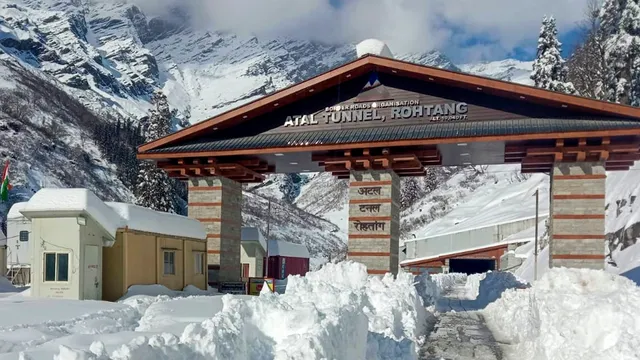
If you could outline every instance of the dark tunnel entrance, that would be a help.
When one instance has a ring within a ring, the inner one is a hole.
[[[449,259],[449,273],[460,273],[471,274],[482,273],[495,270],[496,261],[492,259]]]

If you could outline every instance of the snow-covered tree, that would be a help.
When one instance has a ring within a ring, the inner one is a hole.
[[[568,81],[571,81],[580,95],[591,98],[602,100],[606,100],[607,98],[603,89],[606,77],[606,71],[608,67],[606,56],[606,48],[601,29],[599,20],[601,3],[597,0],[590,0],[585,13],[585,18],[581,23],[579,27],[579,43],[574,50],[567,62],[568,72]]]
[[[557,37],[558,33],[554,17],[543,17],[542,26],[540,31],[537,49],[537,55],[533,65],[533,70],[530,77],[534,82],[535,86],[554,91],[575,94],[576,91],[572,83],[567,81],[567,76],[568,70],[561,55],[561,44]]]
[[[148,162],[142,162],[140,165],[136,190],[136,201],[138,205],[165,212],[175,212],[174,190],[173,183],[166,173],[166,172],[156,167],[155,164]],[[165,95],[161,91],[156,91],[152,98],[152,108],[149,112],[145,132],[145,138],[147,142],[163,137],[171,133],[171,129],[172,113]]]
[[[408,177],[401,180],[401,190],[400,205],[402,210],[407,209],[418,201],[423,195],[423,190],[418,180],[418,178],[414,177]]]
[[[631,68],[631,72],[629,100],[631,106],[640,107],[640,37],[634,37],[631,43],[629,50]]]
[[[293,203],[300,194],[301,189],[303,185],[307,183],[309,179],[306,175],[302,175],[295,173],[290,173],[283,176],[282,180],[279,185],[279,189],[283,195],[283,200],[289,203]]]
[[[603,89],[606,95],[606,99],[613,102],[628,104],[640,104],[639,94],[637,90],[633,90],[632,87],[637,87],[640,69],[637,65],[640,54],[637,50],[640,39],[640,0],[606,0],[601,7],[599,19],[600,27],[606,47],[606,58],[608,66],[603,84]]]

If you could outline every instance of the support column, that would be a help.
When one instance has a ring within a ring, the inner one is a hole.
[[[188,216],[199,220],[205,227],[207,234],[207,255],[208,265],[216,265],[220,266],[218,282],[239,281],[241,277],[240,246],[242,219],[241,211],[242,193],[241,184],[223,177],[210,177],[206,178],[193,178],[188,181]]]
[[[605,221],[605,189],[606,173],[603,163],[563,163],[554,165],[551,180],[551,191],[550,208],[551,212],[550,233],[550,267],[604,269],[605,247],[604,241]]]
[[[360,172],[352,172],[350,176],[349,203],[349,222],[348,259],[362,263],[367,266],[369,274],[381,275],[390,272],[396,275],[398,271],[399,262],[398,258],[400,230],[400,178],[392,171],[364,171]]]

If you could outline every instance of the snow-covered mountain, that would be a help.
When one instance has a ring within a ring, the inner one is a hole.
[[[0,148],[2,157],[12,159],[11,178],[15,186],[8,204],[0,204],[0,212],[6,212],[9,204],[27,199],[41,186],[90,188],[105,200],[133,201],[132,193],[126,184],[121,156],[107,154],[111,149],[98,146],[104,136],[102,125],[131,119],[135,122],[147,113],[151,93],[156,89],[163,89],[173,107],[179,109],[179,117],[188,118],[194,123],[355,59],[355,44],[335,45],[283,38],[268,39],[225,32],[197,30],[190,26],[187,13],[177,7],[168,18],[149,17],[131,2],[104,0],[0,0],[0,44],[3,94],[6,99],[0,122]],[[280,188],[282,177],[275,176],[256,190],[248,189],[244,209],[245,222],[265,229],[270,218],[280,229],[270,232],[277,237],[291,241],[305,241],[316,256],[340,253],[344,248],[345,238],[337,225],[323,218],[325,210],[310,211],[282,199]],[[407,60],[457,70],[450,60],[436,50],[422,53],[408,54],[402,57]],[[266,214],[261,204],[269,199],[276,201],[273,214]],[[331,186],[342,186],[335,179],[319,174]],[[293,214],[291,219],[278,219],[278,214]],[[263,193],[272,186],[276,193]],[[135,142],[125,142],[124,146],[136,146]]]
[[[459,67],[462,71],[470,73],[507,81],[529,85],[533,85],[533,81],[529,77],[531,73],[533,62],[531,61],[523,61],[512,59],[499,60],[501,61],[485,62],[459,65]]]
[[[170,17],[151,17],[126,0],[0,0],[0,90],[7,101],[0,108],[0,157],[12,159],[11,177],[15,187],[9,202],[25,200],[41,186],[88,187],[106,200],[133,201],[132,193],[126,182],[126,167],[119,155],[106,154],[112,150],[104,147],[102,125],[130,119],[134,123],[147,113],[151,93],[156,89],[163,89],[173,107],[178,109],[180,118],[195,123],[355,59],[355,44],[325,44],[311,41],[239,35],[227,32],[199,30],[191,26],[187,12],[179,8],[172,9]],[[285,175],[272,176],[266,183],[245,188],[244,220],[246,224],[271,229],[270,233],[280,239],[306,243],[317,258],[335,256],[343,251],[346,240],[346,206],[347,184],[327,174],[314,174],[306,178],[289,200],[283,196],[283,184],[287,185]],[[403,212],[403,234],[422,233],[430,222],[445,215],[472,197],[483,184],[495,180],[488,172],[472,169],[452,168],[435,170],[433,176],[448,186],[433,190],[425,179],[418,179],[419,199]],[[412,62],[529,84],[530,63],[509,59],[491,63],[456,65],[438,50],[421,53],[395,54],[398,58]],[[135,140],[117,139],[125,146],[136,146]],[[6,212],[6,204],[0,204],[0,212]],[[267,212],[269,200],[273,204],[271,213]]]

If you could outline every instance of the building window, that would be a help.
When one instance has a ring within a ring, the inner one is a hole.
[[[44,253],[44,282],[67,282],[69,274],[69,254],[65,253]]]
[[[201,252],[195,252],[193,253],[194,261],[194,274],[199,275],[205,274],[204,273],[204,262],[205,264],[204,258],[205,254]]]
[[[28,242],[29,238],[29,232],[27,231],[20,231],[19,236],[19,241],[22,242]]]
[[[165,251],[164,254],[164,275],[175,275],[175,251]]]

